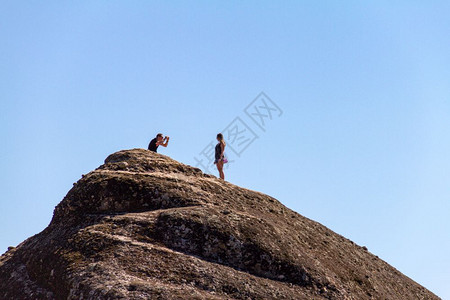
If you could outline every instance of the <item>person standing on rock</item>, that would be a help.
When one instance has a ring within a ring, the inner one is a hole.
[[[148,150],[155,152],[157,152],[157,148],[160,146],[167,147],[169,141],[169,137],[167,136],[166,135],[163,139],[163,135],[162,133],[158,133],[156,137],[150,141],[148,148]]]
[[[215,163],[219,172],[220,178],[220,179],[224,180],[223,164],[227,162],[227,161],[225,157],[224,156],[224,152],[226,144],[223,138],[223,137],[222,133],[218,133],[220,134],[217,134],[217,139],[219,143],[215,146],[215,158],[214,165]]]

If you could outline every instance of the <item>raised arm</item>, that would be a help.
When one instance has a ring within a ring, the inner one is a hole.
[[[163,142],[160,143],[161,146],[166,147],[167,147],[169,141],[169,137],[167,136],[166,136],[163,141]],[[165,144],[164,142],[165,139]]]

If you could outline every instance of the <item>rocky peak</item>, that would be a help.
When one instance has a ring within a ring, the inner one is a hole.
[[[166,156],[141,149],[118,151],[106,158],[105,163],[79,180],[55,209],[52,221],[46,229],[0,257],[0,299],[435,299],[439,298],[360,246],[323,226],[296,213],[269,196],[224,182],[195,168],[180,163]]]

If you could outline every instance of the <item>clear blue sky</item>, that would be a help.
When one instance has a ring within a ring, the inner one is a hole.
[[[291,209],[319,222],[361,245],[443,298],[450,298],[450,217],[450,129],[450,18],[448,1],[298,1],[216,1],[36,1],[0,1],[0,88],[1,188],[0,253],[45,228],[51,219],[53,210],[80,176],[98,167],[109,154],[122,149],[146,148],[150,139],[159,131],[171,136],[170,146],[159,151],[184,163],[194,165],[194,157],[236,117],[240,117],[259,136],[229,167],[225,174],[230,182],[274,196]],[[283,114],[268,122],[265,133],[247,118],[243,110],[262,90],[282,109]]]

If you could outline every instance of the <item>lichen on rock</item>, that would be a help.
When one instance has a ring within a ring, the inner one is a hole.
[[[141,149],[118,151],[107,157],[105,163],[79,180],[55,209],[52,221],[44,231],[28,239],[15,248],[10,249],[0,257],[0,299],[437,299],[439,298],[360,246],[323,226],[287,208],[272,197],[222,181],[195,168],[178,162],[166,156]]]

